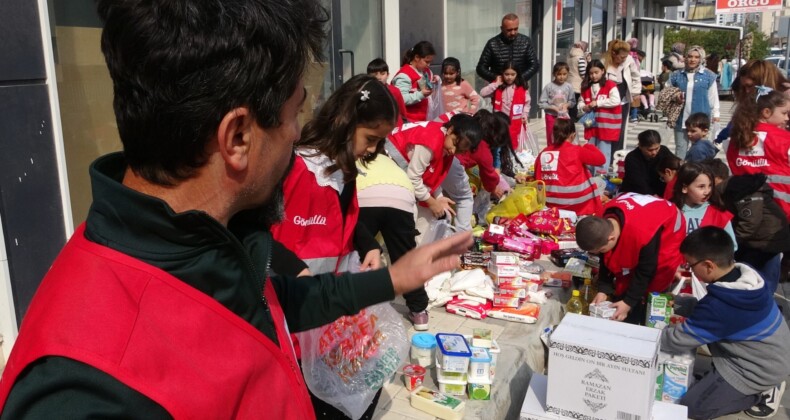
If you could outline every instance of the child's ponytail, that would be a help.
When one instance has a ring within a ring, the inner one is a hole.
[[[430,42],[426,41],[420,41],[411,48],[405,52],[402,58],[402,65],[410,64],[416,57],[425,57],[433,55],[436,55],[435,50],[433,46]]]

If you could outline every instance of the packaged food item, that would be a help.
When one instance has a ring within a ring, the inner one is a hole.
[[[464,253],[461,257],[461,268],[466,270],[470,270],[476,268],[480,268],[484,269],[487,267],[490,260],[490,254],[482,252],[470,252],[472,251]]]
[[[519,276],[519,269],[518,265],[496,265],[492,260],[488,267],[488,271],[491,275],[492,279],[496,280],[500,278],[510,278]]]
[[[496,367],[498,356],[501,351],[496,340],[492,339],[491,346],[489,349],[489,353],[491,357],[491,360],[489,372],[489,377],[492,382],[495,376],[496,371]]]
[[[426,369],[418,365],[410,364],[404,366],[403,371],[403,375],[406,388],[411,391],[418,387],[422,385],[426,373]]]
[[[485,381],[472,381],[471,378],[467,385],[468,394],[470,400],[490,400],[491,394],[491,382],[487,380]]]
[[[520,304],[520,298],[507,295],[502,295],[495,292],[493,302],[493,308],[518,308]]]
[[[468,377],[467,373],[453,372],[448,372],[441,369],[437,369],[437,380],[440,392],[448,395],[459,396],[464,396],[466,393],[466,386],[468,381]]]
[[[494,296],[498,295],[502,297],[515,297],[519,299],[525,299],[527,295],[527,282],[522,285],[516,285],[505,283],[498,286],[498,288],[495,292]]]
[[[494,318],[517,322],[532,324],[537,321],[540,311],[540,306],[534,303],[528,302],[524,302],[517,308],[504,307],[502,308],[493,308],[488,311],[488,315]]]
[[[589,304],[589,315],[593,317],[607,319],[611,319],[614,315],[617,309],[611,306],[612,302],[607,301],[603,301],[596,304]]]
[[[672,314],[672,308],[670,305],[671,296],[668,294],[664,294],[653,292],[647,296],[647,305],[645,326],[662,329],[669,325]]]
[[[543,285],[547,287],[561,287],[566,288],[571,286],[572,273],[560,271],[556,271],[554,272],[544,272],[542,276],[544,281]]]
[[[485,319],[487,316],[487,310],[493,307],[490,302],[484,304],[471,300],[457,299],[459,298],[455,297],[446,304],[445,309],[448,313],[451,313],[475,319]]]
[[[499,266],[506,265],[518,265],[520,261],[518,254],[511,252],[492,252],[491,255],[491,262],[495,265]]]
[[[518,252],[522,255],[527,258],[531,258],[535,252],[536,244],[531,241],[530,239],[517,237],[513,238],[505,237],[500,245],[499,245],[501,249]]]
[[[465,406],[464,402],[456,398],[422,386],[421,386],[410,393],[411,406],[436,417],[446,420],[460,420],[464,417]]]
[[[471,350],[472,354],[470,358],[469,367],[469,374],[468,376],[470,381],[489,381],[491,357],[488,351],[488,349],[479,347],[472,347]]]
[[[411,339],[411,346],[410,355],[412,363],[428,368],[434,366],[435,355],[437,344],[435,336],[429,333],[415,333]]]
[[[496,224],[490,224],[488,229],[483,233],[482,238],[486,243],[500,245],[502,241],[506,236],[506,232],[504,226]]]
[[[471,343],[471,345],[475,347],[486,348],[490,348],[492,344],[492,330],[485,328],[474,328]]]
[[[688,390],[693,380],[693,369],[694,357],[690,355],[675,355],[664,361],[663,393],[662,398],[664,402],[678,403]]]
[[[567,301],[565,309],[566,309],[565,313],[574,313],[582,315],[588,315],[588,304],[582,300],[580,294],[578,290],[572,290],[572,297]]]
[[[442,333],[436,334],[439,351],[440,364],[444,372],[453,372],[466,373],[468,369],[470,358],[472,353],[468,344],[462,335],[458,334]]]
[[[561,267],[565,267],[570,259],[570,258],[574,257],[586,259],[586,253],[579,249],[557,249],[550,252],[550,259],[556,266]]]

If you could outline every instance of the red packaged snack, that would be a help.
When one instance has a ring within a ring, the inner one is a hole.
[[[461,299],[455,297],[445,305],[445,309],[447,312],[475,319],[485,319],[487,316],[487,311],[492,308],[492,304],[488,300],[484,305],[476,301]]]
[[[559,212],[556,208],[548,208],[532,214],[528,217],[527,225],[530,231],[543,234],[558,235],[564,233],[571,233],[575,231],[574,225],[569,219],[560,217]]]

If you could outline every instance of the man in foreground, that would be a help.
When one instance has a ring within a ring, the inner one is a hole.
[[[458,264],[457,255],[471,244],[471,237],[463,234],[407,254],[390,268],[356,275],[324,275],[295,278],[268,277],[272,240],[266,227],[281,217],[281,182],[288,169],[294,143],[300,132],[297,119],[306,95],[301,78],[309,55],[320,56],[327,17],[316,0],[99,1],[97,10],[105,25],[101,44],[114,85],[114,108],[124,151],[99,158],[90,168],[94,201],[85,224],[78,229],[52,267],[33,300],[0,383],[2,418],[303,418],[315,417],[288,333],[314,328],[422,285],[425,280]]]

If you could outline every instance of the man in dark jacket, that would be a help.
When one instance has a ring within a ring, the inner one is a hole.
[[[503,17],[501,25],[501,33],[488,40],[479,59],[476,70],[480,77],[489,82],[494,81],[501,73],[504,66],[509,62],[513,62],[525,83],[539,71],[540,64],[530,40],[528,36],[518,33],[519,20],[517,15],[510,13]]]

